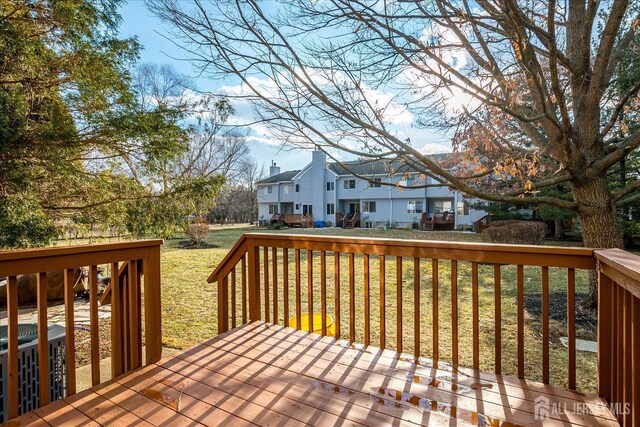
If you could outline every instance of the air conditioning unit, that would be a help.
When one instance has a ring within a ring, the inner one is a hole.
[[[37,324],[19,324],[18,329],[19,338],[18,355],[18,377],[19,415],[38,408],[39,404],[38,353]],[[48,328],[49,378],[49,398],[51,402],[65,397],[66,383],[65,342],[65,328],[59,325],[54,325]],[[6,422],[8,414],[8,375],[7,326],[0,326],[0,410],[0,423]]]

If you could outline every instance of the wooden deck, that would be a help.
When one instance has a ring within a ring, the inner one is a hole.
[[[415,365],[410,357],[371,347],[365,348],[287,328],[256,322],[232,330],[196,347],[70,397],[10,421],[7,425],[110,425],[119,426],[142,425],[417,425],[443,426],[468,425],[512,426],[523,425],[578,425],[583,426],[618,425],[600,398],[532,382],[445,365],[437,369],[425,361]],[[592,416],[567,413],[554,414],[546,421],[534,421],[534,401],[541,396],[547,397],[550,403],[572,409],[575,402],[592,410]]]

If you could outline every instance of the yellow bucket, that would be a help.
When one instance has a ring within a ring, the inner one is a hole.
[[[313,313],[313,326],[314,328],[313,333],[322,335],[322,313]],[[335,334],[335,327],[333,318],[330,315],[326,315],[326,326],[327,330],[325,334],[331,336]],[[300,330],[309,331],[309,313],[300,315]],[[297,328],[297,318],[298,317],[294,316],[289,319],[289,326],[293,328]]]

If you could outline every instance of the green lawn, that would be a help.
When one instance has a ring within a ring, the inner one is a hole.
[[[179,240],[166,241],[162,251],[163,344],[170,347],[187,348],[215,336],[217,329],[216,286],[205,283],[207,277],[243,232],[269,230],[253,227],[213,227],[206,242],[213,247],[206,249],[181,249]],[[551,312],[557,314],[551,322],[551,379],[553,384],[562,385],[566,383],[567,349],[560,344],[559,338],[567,335],[563,315],[566,286],[566,271],[552,268],[550,272]],[[541,379],[541,330],[536,298],[540,293],[540,268],[525,268],[525,292],[527,296],[525,320],[526,376],[531,379]],[[512,375],[516,374],[516,293],[515,266],[503,266],[502,271],[502,355],[503,373]],[[480,266],[480,341],[481,368],[492,372],[494,360],[494,299],[492,266]],[[306,230],[293,229],[269,232],[280,233],[313,234],[411,239],[479,241],[479,235],[471,233],[445,232],[424,233],[408,230],[334,230],[328,229]],[[471,264],[460,262],[458,280],[460,363],[471,365]],[[448,360],[451,352],[450,269],[449,262],[441,261],[439,268],[439,343],[441,359]],[[430,260],[422,260],[420,288],[420,330],[422,355],[428,357],[432,355],[432,289]],[[414,313],[413,260],[406,260],[403,265],[403,351],[413,353],[413,319]],[[386,295],[385,302],[387,338],[387,347],[394,348],[396,344],[396,260],[388,259],[386,263]],[[371,345],[379,344],[379,258],[373,255],[370,259],[371,283]],[[595,391],[596,354],[578,352],[578,387],[585,391]],[[364,325],[363,256],[356,258],[356,341],[362,342]],[[343,256],[341,262],[341,328],[343,337],[349,337],[348,288],[348,258]],[[327,258],[327,313],[334,313],[333,256]],[[314,258],[314,311],[320,311],[320,256]],[[302,252],[302,311],[307,308],[307,265],[306,254]],[[582,322],[577,335],[586,339],[595,339],[595,323]],[[294,308],[293,255],[291,250],[289,257],[290,284],[289,303],[292,316]],[[583,295],[587,290],[587,273],[578,271],[576,292]],[[281,279],[278,290],[280,324],[284,321]],[[240,304],[238,287],[238,314]]]

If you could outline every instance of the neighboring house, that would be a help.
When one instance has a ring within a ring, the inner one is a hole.
[[[355,161],[336,163],[327,163],[326,155],[320,151],[313,151],[312,161],[301,170],[281,172],[275,162],[270,168],[270,176],[258,182],[258,216],[262,223],[268,222],[275,213],[311,214],[315,220],[335,223],[337,213],[360,213],[360,227],[371,227],[393,225],[404,226],[419,222],[424,211],[431,217],[434,213],[451,212],[454,216],[454,228],[470,228],[474,222],[486,215],[485,211],[472,209],[470,205],[476,201],[464,197],[462,193],[446,186],[406,189],[382,183],[390,183],[408,186],[425,184],[417,173],[404,164],[393,169],[388,161]],[[428,184],[437,183],[429,178]],[[435,155],[436,160],[444,155]]]

